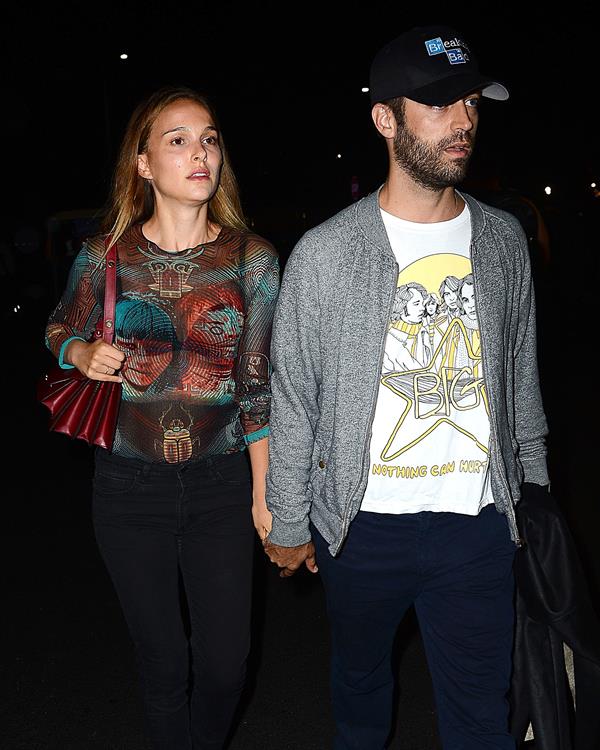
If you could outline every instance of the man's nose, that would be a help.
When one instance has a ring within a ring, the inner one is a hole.
[[[452,106],[452,126],[453,130],[458,130],[469,131],[473,128],[474,124],[473,120],[471,118],[471,110],[463,100],[455,102]]]

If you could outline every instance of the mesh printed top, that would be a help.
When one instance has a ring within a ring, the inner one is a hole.
[[[140,225],[133,225],[118,242],[117,297],[114,345],[127,355],[122,369],[123,395],[112,453],[148,461],[174,464],[206,456],[243,450],[246,444],[267,436],[270,401],[269,378],[270,373],[269,352],[272,321],[279,283],[278,258],[273,246],[255,234],[223,227],[215,241],[177,252],[166,252],[145,238]],[[46,328],[46,344],[63,365],[64,349],[73,338],[89,340],[103,311],[105,237],[99,236],[85,242],[73,265],[65,291]]]

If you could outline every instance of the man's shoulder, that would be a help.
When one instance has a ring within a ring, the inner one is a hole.
[[[352,235],[358,230],[357,213],[357,204],[351,204],[320,224],[310,229],[300,238],[293,251],[292,255],[298,257],[308,257],[325,261],[330,260],[337,256],[343,248],[347,249],[352,240]]]
[[[485,223],[497,231],[501,233],[519,240],[524,234],[522,227],[517,218],[509,212],[484,202],[469,195],[468,198],[476,203],[482,211],[484,217]]]

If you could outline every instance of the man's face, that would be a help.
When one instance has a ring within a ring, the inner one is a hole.
[[[474,291],[474,285],[467,283],[462,285],[461,294],[461,300],[464,311],[468,318],[472,320],[476,320],[475,296]]]
[[[396,163],[419,184],[428,189],[437,190],[460,183],[463,179],[472,153],[478,121],[479,93],[474,93],[447,106],[438,107],[421,104],[405,98],[401,114],[396,113],[398,129],[393,142],[393,150]]]
[[[425,307],[424,304],[424,299],[422,293],[416,289],[411,289],[411,299],[406,304],[406,312],[400,316],[405,322],[414,324],[422,322]]]
[[[443,297],[444,301],[449,309],[453,310],[457,309],[458,303],[458,299],[457,294],[448,286],[444,287]]]

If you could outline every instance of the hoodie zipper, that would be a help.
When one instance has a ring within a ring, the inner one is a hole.
[[[386,319],[386,327],[380,345],[377,375],[371,398],[371,409],[366,434],[369,435],[374,418],[381,375],[389,322],[392,313],[399,271],[399,265],[394,261],[395,275],[395,283],[392,287],[388,304],[388,311]],[[361,456],[361,470],[359,480],[351,493],[347,502],[342,520],[341,539],[336,546],[334,554],[337,554],[345,538],[347,529],[349,524],[349,517],[354,499],[363,481],[364,473],[365,455],[370,446],[370,439],[365,439]]]
[[[507,495],[507,505],[506,509],[509,523],[509,525],[514,533],[516,547],[523,547],[523,541],[519,536],[512,496],[506,477],[505,471],[501,469],[498,463],[499,442],[497,436],[496,426],[497,427],[494,401],[489,391],[489,380],[486,374],[486,361],[484,355],[485,350],[482,320],[480,316],[478,304],[478,283],[475,258],[476,254],[474,243],[472,241],[470,245],[472,271],[474,280],[475,288],[474,301],[477,318],[479,325],[479,333],[481,341],[481,348],[482,354],[481,363],[484,381],[488,390],[488,400],[491,418],[490,420],[491,436],[492,442],[490,446],[490,456],[493,462],[495,460],[497,470]]]

